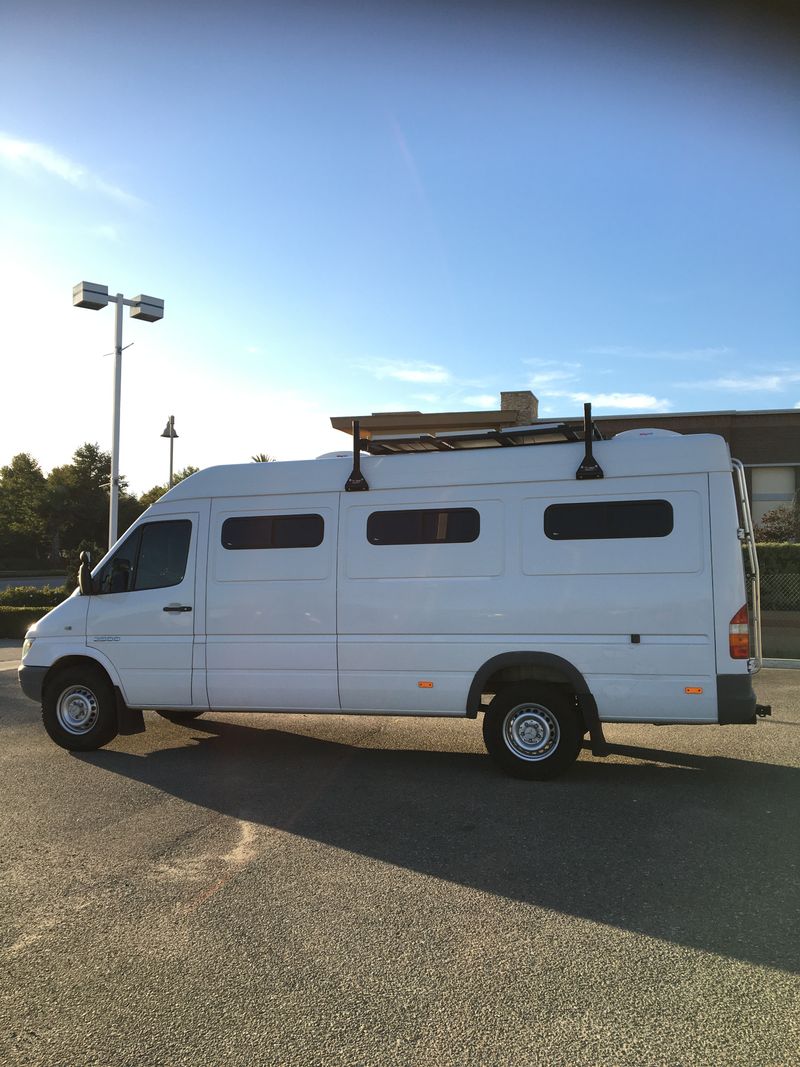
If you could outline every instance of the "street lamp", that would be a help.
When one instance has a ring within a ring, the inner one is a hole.
[[[114,390],[109,519],[109,548],[115,543],[117,538],[119,485],[119,451],[121,384],[122,325],[122,307],[131,307],[130,316],[147,322],[155,322],[162,318],[164,313],[164,300],[141,294],[131,299],[125,298],[121,292],[111,297],[106,286],[83,281],[73,287],[73,306],[99,311],[110,303],[115,303],[115,343]]]
[[[169,438],[170,442],[169,482],[169,488],[173,487],[173,458],[174,440],[179,436],[175,430],[174,425],[174,415],[170,415],[167,423],[165,429],[160,436],[164,438]]]

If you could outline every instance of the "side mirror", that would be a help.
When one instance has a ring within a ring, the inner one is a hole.
[[[81,595],[90,596],[92,592],[91,559],[90,553],[83,550],[80,554],[80,564],[78,572],[78,582]]]

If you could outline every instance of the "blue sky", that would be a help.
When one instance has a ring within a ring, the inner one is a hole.
[[[588,398],[598,413],[794,407],[800,405],[798,281],[800,105],[797,53],[780,29],[721,5],[688,21],[641,15],[642,6],[418,5],[199,4],[181,13],[166,6],[113,4],[93,9],[33,2],[6,17],[0,51],[0,214],[4,418],[0,424],[0,464],[28,449],[49,469],[87,439],[110,445],[113,314],[72,309],[71,286],[82,279],[165,298],[166,318],[155,325],[125,323],[121,468],[138,491],[166,478],[167,447],[159,436],[169,413],[177,419],[176,464],[246,461],[255,450],[295,459],[347,444],[327,426],[327,416],[390,410],[456,410],[499,406],[499,390],[533,388],[544,415],[577,416]]]

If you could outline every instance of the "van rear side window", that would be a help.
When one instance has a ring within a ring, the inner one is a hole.
[[[673,508],[671,502],[664,500],[636,500],[632,501],[605,501],[599,502],[549,505],[544,512],[544,532],[550,540],[575,540],[667,537],[673,530]]]
[[[434,509],[404,510],[373,512],[367,520],[367,538],[372,545],[400,545],[474,542],[480,534],[480,514],[475,508]]]
[[[320,514],[297,515],[239,516],[226,519],[222,525],[221,542],[224,548],[230,550],[252,550],[294,548],[314,548],[322,543],[324,536],[324,520]]]

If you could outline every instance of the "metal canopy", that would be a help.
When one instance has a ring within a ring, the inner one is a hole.
[[[517,411],[488,411],[423,413],[416,411],[375,413],[365,416],[330,417],[333,428],[351,434],[354,421],[358,421],[362,438],[373,438],[377,435],[386,436],[418,436],[429,434],[439,436],[457,431],[482,431],[497,430],[516,425],[518,421]]]

